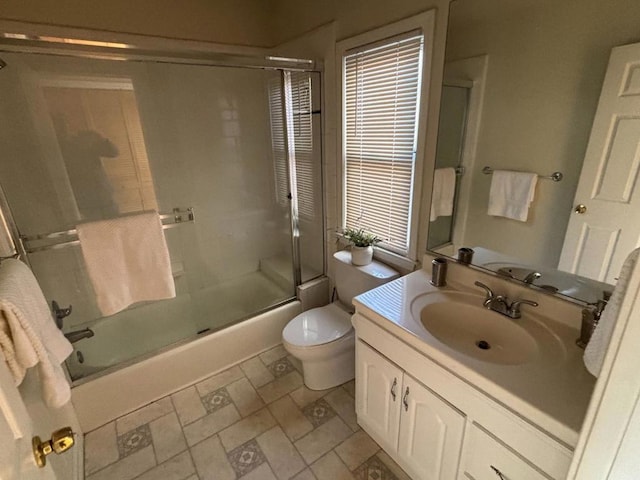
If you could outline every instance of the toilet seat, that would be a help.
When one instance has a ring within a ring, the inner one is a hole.
[[[323,307],[311,309],[300,314],[290,321],[284,329],[282,335],[285,342],[293,346],[300,347],[312,347],[326,344],[337,340],[346,336],[352,328],[351,321],[351,315],[336,304],[332,303]]]

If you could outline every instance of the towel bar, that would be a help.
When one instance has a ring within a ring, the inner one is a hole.
[[[552,175],[546,176],[538,175],[539,178],[544,179],[548,179],[552,180],[556,182],[560,182],[563,178],[563,174],[560,172],[556,171],[551,174]],[[486,166],[482,169],[482,173],[488,175],[493,174],[494,170],[490,167]]]
[[[26,253],[33,253],[46,250],[63,248],[68,246],[77,245],[81,242],[77,238],[77,229],[69,229],[69,230],[46,233],[20,237],[25,247]],[[162,213],[159,215],[163,224],[162,226],[163,230],[173,228],[182,223],[191,223],[195,222],[195,215],[192,207],[186,208],[176,208],[172,209],[171,213]],[[30,247],[28,243],[52,239],[62,239],[62,241],[48,244]],[[71,237],[71,239],[64,240],[65,237]]]

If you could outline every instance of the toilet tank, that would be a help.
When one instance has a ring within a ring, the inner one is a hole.
[[[351,309],[353,298],[358,295],[397,278],[401,275],[398,272],[386,265],[374,260],[369,265],[363,266],[356,266],[351,264],[351,253],[345,250],[336,252],[333,256],[333,265],[334,281],[340,302]]]

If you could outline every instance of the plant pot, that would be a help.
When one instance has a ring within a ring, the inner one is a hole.
[[[373,246],[361,247],[355,246],[351,246],[351,261],[353,265],[360,266],[368,265],[372,261],[373,257]]]

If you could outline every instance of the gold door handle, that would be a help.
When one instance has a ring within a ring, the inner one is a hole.
[[[584,214],[587,210],[587,209],[586,205],[582,204],[578,204],[574,209],[574,212],[578,214]]]
[[[60,454],[70,449],[74,444],[74,433],[70,427],[65,427],[54,432],[50,440],[43,441],[37,436],[33,437],[32,441],[33,453],[37,467],[43,468],[46,464],[46,456],[54,452]]]

